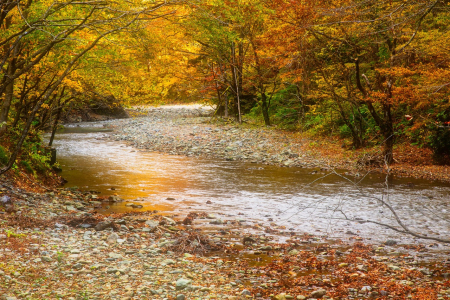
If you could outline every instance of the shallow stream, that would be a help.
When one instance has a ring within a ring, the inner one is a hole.
[[[108,140],[108,122],[72,124],[57,134],[54,145],[57,149],[57,159],[63,170],[62,175],[68,182],[65,187],[77,186],[83,190],[99,191],[103,195],[116,195],[144,206],[143,210],[155,210],[172,212],[176,214],[186,214],[192,211],[204,211],[215,214],[222,220],[238,219],[254,224],[269,224],[273,222],[279,226],[285,226],[287,231],[304,232],[336,238],[360,237],[379,243],[393,238],[400,243],[423,243],[424,241],[401,235],[377,225],[363,224],[342,219],[368,220],[395,225],[387,207],[380,204],[377,199],[383,199],[392,205],[404,222],[414,230],[425,234],[450,239],[450,185],[411,178],[386,178],[380,174],[369,174],[363,177],[346,179],[319,169],[289,168],[232,161],[225,161],[209,158],[189,157],[140,151],[122,143]],[[98,211],[104,213],[137,210],[119,203],[104,207]],[[388,182],[389,192],[385,187]]]

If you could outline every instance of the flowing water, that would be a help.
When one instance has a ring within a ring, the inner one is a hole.
[[[404,222],[413,229],[422,233],[450,239],[450,210],[448,206],[450,197],[450,185],[441,183],[409,178],[388,178],[389,192],[385,188],[385,177],[379,174],[370,174],[362,178],[352,178],[346,179],[336,175],[327,175],[325,171],[300,168],[285,168],[241,162],[231,162],[207,158],[189,157],[139,151],[123,143],[111,141],[105,138],[108,133],[104,122],[70,125],[57,135],[54,145],[57,149],[58,160],[63,170],[62,175],[68,182],[65,187],[77,186],[82,189],[99,191],[103,195],[116,195],[144,206],[143,210],[149,209],[184,214],[193,211],[204,211],[215,214],[223,220],[240,219],[255,223],[285,225],[287,230],[341,238],[357,236],[377,242],[393,239],[403,243],[425,242],[403,236],[377,225],[363,224],[342,219],[369,220],[390,224],[395,224],[387,207],[380,204],[377,199],[383,199],[392,205]],[[119,203],[104,207],[98,212],[106,213],[136,210]],[[350,180],[360,181],[356,187]]]

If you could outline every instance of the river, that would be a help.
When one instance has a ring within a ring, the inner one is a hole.
[[[108,122],[68,124],[65,129],[58,133],[54,145],[57,149],[57,159],[63,170],[61,175],[68,181],[65,186],[97,191],[104,195],[116,195],[144,206],[141,210],[156,210],[184,216],[191,211],[203,211],[216,214],[223,221],[239,219],[251,224],[271,224],[285,227],[287,231],[325,235],[331,238],[350,238],[359,237],[372,242],[381,242],[391,239],[407,244],[427,242],[400,234],[380,226],[343,220],[344,217],[356,220],[370,220],[395,225],[388,209],[375,199],[382,198],[390,203],[405,223],[415,231],[448,239],[450,230],[449,185],[441,183],[411,178],[388,178],[389,192],[385,188],[385,178],[380,174],[370,174],[362,178],[343,178],[319,169],[291,168],[199,157],[190,157],[142,151],[107,138],[109,133]],[[98,212],[109,213],[137,210],[119,203],[105,206]],[[348,180],[358,181],[357,187]]]

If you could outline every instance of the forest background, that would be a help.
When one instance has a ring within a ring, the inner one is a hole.
[[[378,159],[389,165],[396,161],[392,151],[400,144],[431,150],[435,164],[448,164],[450,160],[450,40],[450,1],[401,0],[274,0],[136,1],[102,1],[6,0],[1,2],[0,23],[0,140],[0,173],[21,169],[36,176],[48,169],[49,159],[38,134],[44,130],[57,130],[60,119],[79,108],[100,104],[110,106],[202,102],[216,106],[216,116],[234,119],[236,123],[248,122],[301,132],[308,135],[340,139],[348,149],[380,149]]]

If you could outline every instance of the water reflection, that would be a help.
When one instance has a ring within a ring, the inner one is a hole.
[[[75,186],[89,190],[99,191],[104,195],[117,195],[126,199],[141,199],[145,209],[151,209],[181,211],[200,210],[217,212],[221,218],[236,218],[237,213],[244,214],[238,218],[268,223],[269,219],[299,231],[328,234],[334,236],[357,234],[377,240],[383,240],[397,236],[393,232],[374,225],[361,224],[338,220],[344,218],[369,218],[376,221],[392,223],[389,211],[375,200],[362,195],[359,190],[337,175],[325,176],[324,171],[298,168],[285,168],[247,163],[220,161],[213,159],[178,156],[138,151],[120,142],[114,142],[105,140],[104,123],[99,122],[91,129],[92,124],[73,127],[57,136],[55,144],[58,150],[58,161],[63,169],[62,176],[68,180],[67,186]],[[391,178],[389,200],[392,205],[411,226],[428,234],[441,234],[444,238],[449,231],[447,203],[450,192],[448,185],[427,181],[408,178]],[[366,195],[387,199],[387,195],[383,187],[384,179],[378,174],[370,174],[363,179],[360,184]],[[105,212],[116,212],[132,209],[119,204],[103,210]],[[176,200],[167,200],[168,196]],[[310,184],[320,178],[319,182]]]

